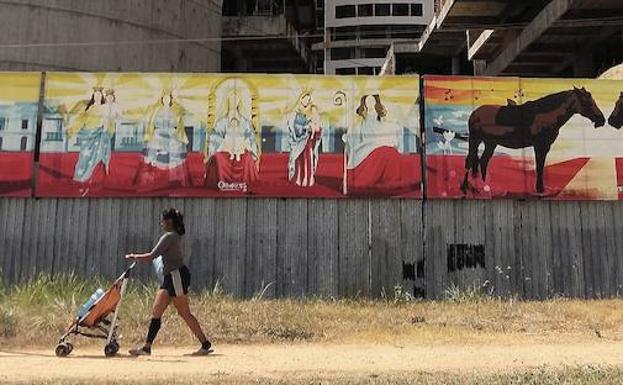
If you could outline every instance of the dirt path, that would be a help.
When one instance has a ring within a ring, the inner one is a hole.
[[[161,379],[166,377],[187,378],[222,376],[229,378],[284,377],[324,377],[387,374],[409,371],[473,371],[486,372],[498,369],[525,368],[546,365],[550,366],[591,364],[608,365],[623,365],[623,342],[595,342],[571,344],[543,344],[483,345],[446,345],[434,346],[412,345],[352,345],[316,344],[276,345],[219,345],[214,355],[207,357],[188,357],[184,355],[191,349],[157,349],[152,357],[131,358],[126,355],[111,359],[104,358],[101,349],[76,349],[68,358],[62,359],[55,357],[52,351],[0,350],[0,382],[12,382],[63,379],[79,379],[134,380],[157,377]]]

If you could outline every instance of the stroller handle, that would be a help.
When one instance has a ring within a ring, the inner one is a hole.
[[[135,260],[125,271],[122,275],[123,278],[129,278],[133,269],[134,269],[137,263]]]

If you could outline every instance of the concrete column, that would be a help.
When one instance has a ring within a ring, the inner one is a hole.
[[[459,56],[453,56],[452,59],[452,75],[456,75],[460,74],[461,70],[461,62]]]
[[[483,76],[487,67],[486,62],[485,60],[474,60],[472,61],[473,65],[473,68],[474,76]]]

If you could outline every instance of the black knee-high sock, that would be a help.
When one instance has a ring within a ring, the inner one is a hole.
[[[161,326],[161,319],[157,318],[152,318],[149,327],[149,329],[146,340],[149,344],[153,343]]]

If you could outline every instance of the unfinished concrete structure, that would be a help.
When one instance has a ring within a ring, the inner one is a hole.
[[[308,0],[287,1],[283,0],[226,0],[223,5],[222,33],[223,37],[222,72],[290,73],[306,73],[313,72],[313,64],[310,47],[317,25],[316,8],[316,1]]]
[[[425,31],[418,47],[412,51],[420,55],[436,55],[451,60],[449,72],[457,74],[469,74],[495,76],[502,75],[553,77],[594,77],[623,60],[623,2],[619,0],[537,0],[533,1],[463,0],[436,0],[435,15]],[[387,60],[401,62],[401,57],[393,56]]]
[[[2,30],[0,37],[0,70],[97,71],[220,72],[221,50],[221,28],[222,0],[161,0],[139,1],[115,0],[82,1],[62,0],[21,0],[17,1],[0,1],[0,23]]]

